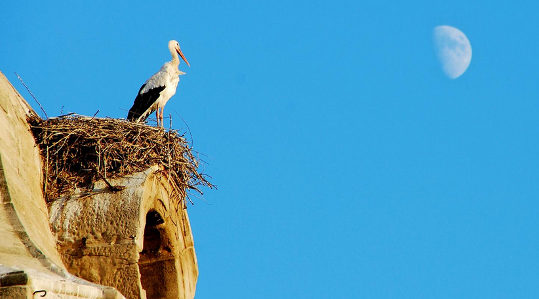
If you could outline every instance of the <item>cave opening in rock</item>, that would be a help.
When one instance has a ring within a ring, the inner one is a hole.
[[[146,293],[147,298],[178,298],[177,273],[175,259],[171,251],[170,240],[169,240],[164,219],[156,210],[150,210],[146,216],[146,224],[144,230],[144,241],[138,264],[141,277],[141,284]]]

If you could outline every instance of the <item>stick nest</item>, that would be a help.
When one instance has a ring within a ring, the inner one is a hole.
[[[72,115],[45,120],[35,117],[29,120],[34,136],[42,154],[44,179],[43,188],[46,201],[50,202],[62,196],[73,193],[77,188],[91,191],[96,181],[103,179],[112,191],[122,190],[123,186],[112,186],[107,179],[116,178],[142,171],[156,164],[162,167],[161,173],[167,177],[172,187],[171,197],[177,198],[178,202],[185,206],[185,200],[188,196],[188,190],[193,190],[201,194],[200,186],[214,188],[203,173],[198,173],[199,161],[193,154],[183,135],[174,130],[167,130],[125,120],[109,118],[93,118]]]

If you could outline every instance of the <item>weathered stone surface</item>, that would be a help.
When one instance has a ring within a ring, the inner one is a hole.
[[[85,298],[124,298],[115,289],[94,284],[73,276],[67,272],[55,247],[55,240],[52,236],[48,220],[48,212],[41,191],[42,174],[40,157],[26,119],[27,115],[33,112],[28,104],[16,91],[7,80],[0,72],[0,265],[0,298],[34,298],[33,291],[46,290],[49,298]]]
[[[13,286],[9,287],[0,287],[0,298],[21,299],[31,298],[32,293],[30,288],[26,286]]]
[[[0,172],[0,184],[2,201],[4,213],[0,214],[7,223],[0,224],[0,228],[4,228],[1,234],[17,233],[23,238],[13,242],[26,247],[30,247],[34,254],[41,254],[42,257],[46,257],[57,266],[62,267],[61,259],[55,249],[55,242],[50,233],[45,234],[41,231],[43,227],[48,227],[48,212],[42,194],[41,187],[42,173],[40,156],[29,127],[26,118],[32,110],[1,73],[0,75],[0,129]],[[0,252],[13,251],[1,241],[0,246]],[[31,244],[20,244],[26,242]]]
[[[112,185],[126,187],[121,191],[111,192],[104,182],[98,182],[91,193],[84,192],[54,201],[50,208],[50,219],[54,233],[58,241],[59,251],[69,271],[78,276],[96,283],[115,287],[127,298],[194,298],[198,271],[192,235],[186,210],[178,206],[177,199],[171,199],[169,195],[172,189],[163,173],[157,165],[145,171],[119,179],[109,180]]]
[[[111,192],[104,182],[97,182],[92,193],[82,192],[58,199],[47,208],[41,191],[42,179],[41,159],[25,117],[33,111],[0,72],[0,298],[36,298],[45,292],[33,294],[37,291],[47,291],[46,298],[91,298],[95,299],[146,298],[194,298],[198,273],[196,256],[187,212],[178,202],[178,197],[171,198],[172,190],[165,173],[157,166],[121,179],[109,180],[113,185],[127,187],[121,191]]]

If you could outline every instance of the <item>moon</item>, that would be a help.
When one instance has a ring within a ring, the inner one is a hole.
[[[470,42],[464,33],[455,27],[443,25],[435,27],[433,31],[435,48],[437,55],[443,71],[450,79],[455,79],[462,75],[467,69],[471,61],[472,55],[472,50]]]

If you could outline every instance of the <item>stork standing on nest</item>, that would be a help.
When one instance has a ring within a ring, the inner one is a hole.
[[[177,41],[172,40],[168,42],[168,47],[172,56],[172,60],[165,63],[157,73],[152,76],[141,86],[133,105],[129,111],[127,118],[128,120],[138,122],[144,122],[152,112],[156,111],[157,124],[163,126],[163,110],[165,105],[171,97],[175,94],[179,80],[179,76],[186,74],[178,69],[180,62],[178,53],[188,66],[191,66],[183,54]]]

